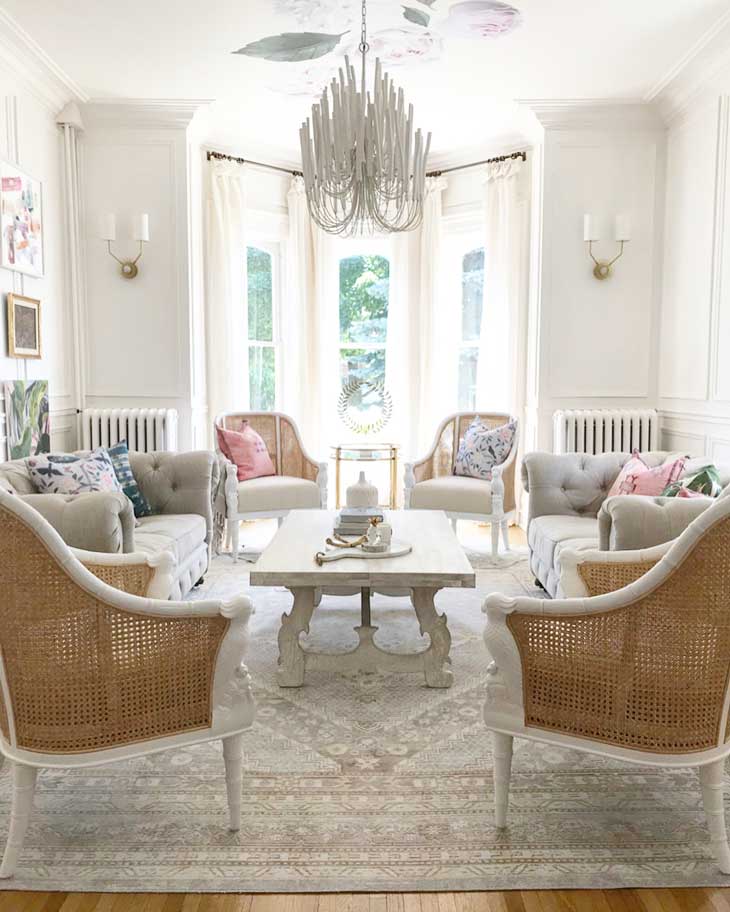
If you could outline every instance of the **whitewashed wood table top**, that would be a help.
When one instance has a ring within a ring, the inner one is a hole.
[[[386,518],[393,526],[393,538],[411,544],[413,549],[410,554],[398,558],[373,560],[346,558],[319,566],[315,560],[316,552],[326,550],[325,539],[332,536],[336,511],[302,509],[291,511],[267,548],[250,571],[251,586],[321,587],[332,585],[366,587],[384,586],[414,588],[475,588],[475,573],[458,542],[445,512],[425,510],[386,511]]]

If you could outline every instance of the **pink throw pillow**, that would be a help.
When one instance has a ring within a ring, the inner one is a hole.
[[[638,451],[634,451],[631,457],[623,467],[618,477],[611,488],[608,496],[631,494],[649,496],[660,496],[667,486],[677,481],[684,469],[686,459],[682,458],[651,468],[641,459]]]
[[[260,435],[245,421],[240,431],[234,431],[216,427],[218,443],[222,453],[237,466],[237,475],[239,482],[259,477],[270,476],[277,474],[264,442]]]

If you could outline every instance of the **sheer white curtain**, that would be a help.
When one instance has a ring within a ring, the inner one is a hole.
[[[522,242],[523,219],[519,180],[522,164],[521,159],[488,164],[485,182],[485,241],[484,300],[477,371],[477,408],[511,412],[521,418],[523,410],[525,365],[524,358],[525,316],[522,303],[524,249]]]
[[[282,318],[281,401],[282,409],[293,417],[298,425],[306,447],[317,458],[324,459],[327,454],[327,444],[333,442],[337,400],[340,386],[338,373],[339,359],[338,273],[335,240],[317,227],[309,216],[303,179],[294,176],[288,195],[289,233],[287,248],[287,285],[286,304]]]
[[[386,433],[400,443],[405,460],[423,455],[431,441],[439,421],[454,409],[457,395],[458,373],[458,323],[443,291],[442,263],[443,259],[442,200],[447,183],[444,178],[428,178],[422,225],[418,230],[395,235],[393,246],[393,263],[388,321],[386,364],[386,384],[393,398],[394,413],[392,422]]]
[[[211,163],[207,219],[206,328],[207,376],[207,394],[210,423],[220,411],[243,409],[249,408],[249,383],[248,352],[245,214],[245,167],[233,162],[215,161]]]

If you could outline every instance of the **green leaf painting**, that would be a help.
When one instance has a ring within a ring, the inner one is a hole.
[[[405,19],[420,26],[427,27],[430,21],[430,16],[423,11],[404,6],[403,9],[404,10],[403,15]]]
[[[418,2],[430,8],[432,8],[435,2],[435,0],[418,0]]]
[[[297,62],[316,59],[333,51],[345,33],[333,34],[306,32],[299,33],[284,33],[277,36],[270,36],[251,43],[232,53],[279,62]]]
[[[27,381],[8,381],[4,383],[6,422],[6,434],[10,459],[17,459],[41,453],[50,452],[48,380]]]

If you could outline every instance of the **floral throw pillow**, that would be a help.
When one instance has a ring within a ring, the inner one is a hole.
[[[666,487],[661,496],[670,497],[688,498],[705,496],[714,498],[718,497],[722,490],[719,472],[716,466],[712,464],[708,464],[697,473],[690,475],[686,475]]]
[[[118,482],[110,456],[104,448],[99,448],[86,455],[58,454],[39,455],[26,458],[25,463],[32,481],[39,493],[56,493],[68,495],[102,491],[121,492],[122,488]]]
[[[513,420],[500,427],[490,428],[477,416],[466,431],[459,447],[454,470],[455,475],[491,480],[493,468],[505,462],[513,448],[517,430],[517,422]]]
[[[139,487],[131,468],[127,441],[123,440],[106,450],[111,460],[117,480],[123,492],[132,503],[135,517],[150,516],[153,511],[149,502]]]

